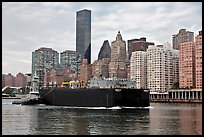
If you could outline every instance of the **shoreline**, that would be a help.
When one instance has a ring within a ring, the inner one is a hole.
[[[24,95],[16,95],[15,97],[7,96],[2,96],[2,99],[21,99],[26,97],[27,95],[28,94]]]
[[[150,99],[150,104],[151,102],[154,103],[202,103],[202,100],[170,100],[166,99],[168,100],[160,99]]]
[[[2,99],[21,99],[21,97],[2,97]]]

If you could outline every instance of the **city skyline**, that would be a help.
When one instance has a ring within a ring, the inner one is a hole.
[[[144,2],[146,3],[138,2],[129,3],[131,2],[92,2],[88,3],[62,2],[47,2],[43,3],[35,2],[25,2],[11,3],[3,2],[2,7],[2,70],[3,74],[10,73],[14,75],[19,72],[26,73],[31,73],[32,56],[32,52],[39,48],[43,47],[52,48],[60,53],[66,50],[76,50],[76,12],[85,9],[91,10],[92,14],[91,25],[91,63],[97,59],[99,51],[104,40],[114,41],[118,31],[120,31],[127,46],[127,40],[143,37],[146,37],[148,41],[154,42],[156,45],[168,42],[172,43],[172,35],[177,33],[181,29],[186,29],[193,32],[196,36],[200,30],[202,30],[202,2]]]

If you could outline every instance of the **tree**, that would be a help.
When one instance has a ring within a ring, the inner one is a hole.
[[[172,87],[171,89],[179,89],[179,82],[175,82]]]

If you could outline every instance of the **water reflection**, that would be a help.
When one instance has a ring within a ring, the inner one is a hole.
[[[29,129],[33,127],[30,126],[37,124],[36,121],[37,116],[37,112],[34,108],[33,106],[22,106],[18,105],[4,104],[6,105],[2,105],[2,134],[5,135],[22,135],[29,134]]]
[[[105,109],[100,110],[68,108],[63,108],[58,109],[54,108],[44,109],[42,108],[38,108],[38,118],[37,127],[31,131],[35,131],[35,134],[59,134],[63,135],[67,134],[72,135],[87,135],[92,134],[90,135],[98,134],[96,135],[113,134],[142,134],[140,133],[148,134],[149,120],[149,109],[121,109],[117,110]]]
[[[152,103],[155,109],[151,109],[150,112],[150,132],[151,135],[193,135],[202,134],[202,104],[198,104],[180,103],[182,104],[174,103],[167,104],[157,103]]]
[[[199,108],[201,106],[198,104],[194,104],[193,107],[192,106],[192,105],[187,104],[183,104],[183,110],[182,108],[179,112],[180,122],[180,130],[179,128],[180,134],[190,134],[188,135],[197,134],[202,134],[202,109],[195,109],[191,110],[193,109],[191,108]],[[187,109],[184,109],[185,108]],[[192,130],[193,129],[195,130]]]

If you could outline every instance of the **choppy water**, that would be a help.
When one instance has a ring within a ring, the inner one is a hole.
[[[2,134],[5,135],[71,135],[202,135],[202,104],[192,104],[184,103],[186,104],[176,103],[151,103],[150,107],[144,108],[124,108],[116,107],[105,109],[107,108],[78,108],[66,107],[52,106],[40,105],[28,106],[14,105],[10,103],[14,100],[8,99],[2,99]]]

